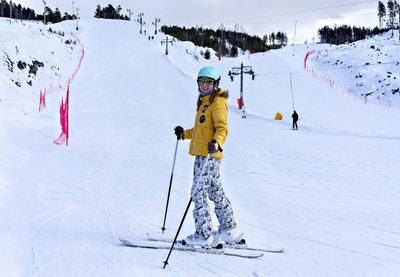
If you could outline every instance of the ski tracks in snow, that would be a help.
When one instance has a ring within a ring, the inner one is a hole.
[[[350,137],[370,139],[389,140],[400,141],[400,136],[391,136],[383,135],[379,134],[355,132],[344,129],[343,130],[337,129],[329,129],[324,127],[318,126],[312,126],[301,124],[298,131],[301,132],[311,133],[323,135]],[[287,120],[282,121],[274,120],[273,118],[269,118],[263,115],[258,114],[248,109],[246,111],[247,118],[243,120],[249,120],[256,119],[264,121],[268,124],[271,125],[271,124],[280,126],[284,127],[283,130],[292,126],[292,122]],[[242,112],[234,105],[229,105],[230,112],[233,112],[238,115],[242,116]]]
[[[341,246],[328,243],[315,240],[308,238],[297,236],[293,234],[292,238],[296,238],[302,240],[307,241],[329,248],[339,249],[339,250],[365,257],[372,258],[373,260],[377,259],[383,261],[398,265],[400,265],[400,261],[379,256],[363,252],[348,248]]]

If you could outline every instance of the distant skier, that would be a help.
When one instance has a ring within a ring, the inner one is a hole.
[[[297,122],[298,120],[298,115],[296,111],[294,109],[293,115],[292,113],[293,123],[293,130],[297,130],[298,128]]]
[[[189,154],[195,155],[193,184],[191,191],[191,195],[195,206],[193,212],[195,224],[195,233],[188,236],[185,240],[186,244],[191,244],[205,246],[211,246],[214,240],[221,240],[227,242],[234,242],[243,235],[237,232],[237,225],[234,218],[231,203],[225,195],[222,184],[219,170],[223,156],[221,147],[222,147],[228,134],[227,116],[228,112],[227,104],[228,92],[218,87],[221,76],[219,72],[213,67],[204,67],[199,71],[197,80],[199,95],[197,103],[197,112],[193,128],[185,130],[180,126],[174,128],[177,139],[190,139]],[[219,228],[215,233],[213,230],[211,212],[207,197],[215,203],[215,213],[219,223]],[[206,160],[208,153],[212,154],[207,164],[203,176],[200,176],[201,170]],[[196,186],[198,180],[198,186]]]

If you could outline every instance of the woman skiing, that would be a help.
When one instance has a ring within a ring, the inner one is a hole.
[[[193,213],[195,224],[195,233],[190,235],[184,240],[186,244],[192,244],[204,246],[212,246],[214,241],[224,241],[228,243],[238,242],[243,235],[238,233],[230,201],[225,195],[222,186],[219,170],[223,156],[222,151],[222,147],[228,134],[227,116],[228,112],[227,104],[228,92],[219,88],[220,74],[214,67],[204,67],[199,71],[197,80],[199,93],[197,104],[197,112],[193,129],[184,130],[180,125],[174,128],[178,140],[183,139],[190,139],[189,154],[195,155],[193,183],[191,194],[194,205]],[[207,198],[207,196],[215,203],[215,213],[219,222],[219,227],[215,233],[212,224],[210,207]],[[204,174],[200,176],[204,163],[209,152],[211,155],[205,169]]]

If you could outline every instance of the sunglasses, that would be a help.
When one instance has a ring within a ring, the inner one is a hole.
[[[214,80],[210,79],[198,79],[197,81],[200,86],[205,84],[208,85],[212,85],[214,84]]]

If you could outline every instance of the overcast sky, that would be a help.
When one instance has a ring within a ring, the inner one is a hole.
[[[378,1],[358,0],[306,0],[300,1],[294,0],[278,1],[256,0],[199,0],[195,1],[185,0],[144,0],[140,1],[124,0],[75,0],[75,8],[79,7],[80,18],[92,18],[98,3],[102,8],[111,3],[115,7],[120,4],[123,9],[123,14],[127,14],[128,7],[132,10],[134,19],[142,11],[148,29],[152,29],[151,23],[155,17],[161,18],[161,25],[199,26],[216,28],[222,24],[228,29],[234,30],[235,23],[239,24],[247,33],[260,36],[273,32],[282,31],[286,32],[291,43],[293,42],[295,27],[296,25],[296,43],[302,43],[306,40],[311,41],[313,37],[317,40],[317,30],[325,25],[333,27],[335,23],[339,25],[346,24],[353,26],[360,26],[373,27],[378,25],[377,8]],[[57,6],[62,13],[67,12],[72,15],[72,0],[46,0],[48,6],[54,11]],[[42,0],[15,0],[12,2],[19,3],[23,6],[32,8],[39,14],[43,9]],[[381,1],[386,4],[386,0]]]

